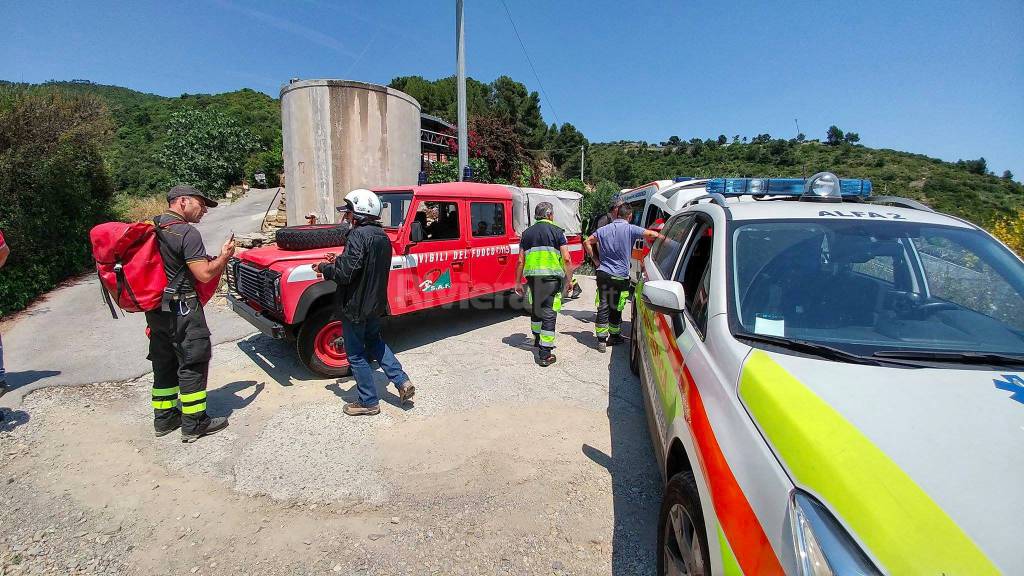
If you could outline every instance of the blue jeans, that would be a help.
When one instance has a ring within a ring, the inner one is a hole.
[[[373,371],[370,365],[370,360],[376,360],[389,380],[399,388],[403,388],[410,379],[394,354],[381,338],[379,319],[370,317],[363,322],[353,322],[343,318],[342,325],[346,351],[356,383],[360,404],[367,407],[373,407],[379,405],[379,399],[374,382]]]

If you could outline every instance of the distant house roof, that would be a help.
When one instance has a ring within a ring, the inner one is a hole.
[[[456,126],[439,117],[423,113],[421,113],[421,126],[429,129],[436,130],[439,128],[447,128],[455,130]],[[429,127],[432,123],[435,127]]]

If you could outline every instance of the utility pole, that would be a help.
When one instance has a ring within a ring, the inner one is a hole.
[[[584,179],[584,175],[585,153],[585,146],[581,144],[581,166],[580,177],[581,183]]]
[[[800,133],[799,125],[798,123],[798,119],[794,119],[795,125],[796,125],[797,137]]]
[[[468,139],[465,66],[463,0],[456,0],[457,85],[458,125],[457,129],[458,141],[458,175],[459,181],[463,181],[468,161]]]

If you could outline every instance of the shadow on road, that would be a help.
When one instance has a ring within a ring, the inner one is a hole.
[[[6,382],[9,391],[31,384],[39,380],[62,374],[61,370],[25,370],[27,371],[14,372],[8,371],[6,374]]]
[[[10,432],[20,426],[27,424],[30,419],[29,413],[21,410],[7,410],[0,408],[0,432]]]
[[[380,372],[375,372],[374,377],[378,395],[381,401],[385,402],[405,411],[411,410],[415,405],[411,402],[408,404],[402,404],[399,396],[393,393],[389,383],[384,375]],[[359,399],[355,381],[351,376],[326,386],[325,388],[347,403],[359,401]],[[348,386],[348,389],[342,388],[343,384]]]
[[[609,377],[607,414],[609,419],[611,455],[585,443],[581,451],[592,461],[608,470],[611,476],[614,516],[614,525],[612,547],[612,566],[614,575],[654,574],[656,565],[656,542],[658,510],[660,505],[661,479],[648,433],[639,380],[629,369],[629,349],[627,344],[609,348]],[[623,332],[629,333],[629,322],[623,322]],[[597,342],[593,334],[585,333],[590,342]],[[580,341],[590,345],[580,337]]]
[[[221,387],[208,391],[208,403],[213,411],[219,415],[229,416],[236,410],[242,409],[252,403],[255,399],[265,388],[265,383],[251,380],[233,382]],[[246,395],[240,395],[243,391]]]

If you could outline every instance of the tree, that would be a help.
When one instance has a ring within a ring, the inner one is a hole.
[[[667,143],[670,146],[677,146],[681,143],[681,139],[677,136],[672,135],[669,139]]]
[[[860,138],[858,133],[852,132],[847,132],[843,137],[843,141],[847,143],[853,144],[854,143],[859,142]]]
[[[797,142],[804,142],[806,139],[806,135],[802,132],[798,134],[796,138]]]
[[[843,131],[833,124],[828,130],[826,136],[826,144],[834,146],[839,144],[843,141],[844,135]]]
[[[723,134],[718,135],[717,143],[720,145],[725,145],[728,141],[727,137]]]
[[[167,184],[187,183],[212,196],[222,196],[230,185],[241,181],[245,162],[249,155],[259,148],[258,142],[252,133],[240,126],[238,122],[222,113],[210,110],[186,109],[173,114],[168,125],[167,138],[158,156],[160,163],[169,171],[172,181]]]
[[[760,134],[753,138],[751,142],[754,144],[765,144],[771,141],[771,136],[765,132],[764,134]]]
[[[495,116],[478,116],[470,117],[469,127],[470,135],[469,153],[471,157],[483,158],[487,163],[491,177],[504,179],[509,182],[518,181],[520,173],[525,166],[529,166],[532,172],[532,158],[527,155],[522,144],[521,137],[510,120]]]
[[[972,174],[984,175],[988,172],[986,160],[982,157],[977,160],[957,160],[956,165],[964,169],[968,172]]]
[[[564,123],[559,129],[552,147],[551,158],[553,163],[565,174],[570,176],[579,174],[580,164],[580,151],[582,146],[586,146],[588,141],[571,123]]]
[[[1002,178],[1006,180],[1011,180],[1013,179],[1013,175],[1011,171],[1009,170],[1005,170],[1002,175]]]

